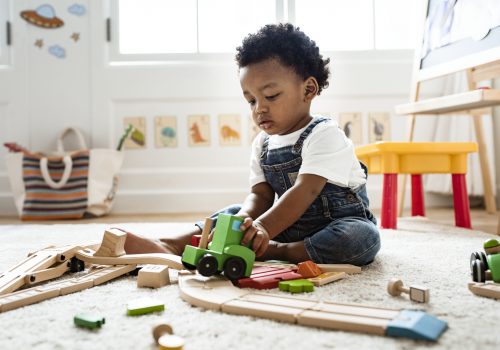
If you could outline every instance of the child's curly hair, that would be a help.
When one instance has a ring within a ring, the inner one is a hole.
[[[298,28],[289,23],[282,24],[268,24],[261,28],[257,33],[248,35],[243,41],[241,46],[237,47],[237,52],[235,59],[239,68],[271,58],[276,58],[283,64],[292,68],[301,77],[305,79],[311,76],[315,77],[319,85],[318,94],[329,85],[328,80],[330,72],[328,66],[330,58],[323,59],[315,42],[306,35]]]

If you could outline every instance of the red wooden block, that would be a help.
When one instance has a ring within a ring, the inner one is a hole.
[[[304,278],[311,278],[319,276],[319,275],[323,273],[319,266],[309,259],[308,261],[302,262],[298,264],[298,270],[297,272]]]
[[[252,273],[250,277],[241,279],[237,281],[237,285],[241,288],[268,289],[277,288],[280,281],[287,280],[303,279],[302,275],[299,274],[290,269],[283,268],[279,268],[263,266],[258,266],[253,268]]]
[[[191,237],[191,245],[195,247],[198,247],[199,245],[199,243],[201,239],[201,234],[196,234]]]

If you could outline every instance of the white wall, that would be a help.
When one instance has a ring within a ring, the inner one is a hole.
[[[33,150],[54,149],[58,132],[65,126],[77,126],[83,130],[91,147],[115,147],[122,132],[124,117],[145,116],[147,121],[147,144],[145,150],[127,150],[114,210],[120,213],[198,212],[214,210],[227,204],[241,201],[247,192],[248,159],[250,150],[248,107],[241,95],[233,58],[200,64],[184,62],[133,66],[109,65],[107,61],[108,45],[105,41],[105,2],[85,0],[77,2],[86,6],[88,12],[82,17],[71,15],[66,10],[74,1],[53,1],[57,14],[66,22],[62,28],[52,30],[36,28],[20,18],[19,12],[48,2],[38,1],[12,1],[13,47],[10,67],[0,69],[0,141],[15,141]],[[394,105],[408,101],[413,55],[409,52],[368,54],[337,54],[332,56],[332,75],[330,87],[314,102],[313,111],[335,114],[342,112],[362,112],[364,119],[364,139],[367,143],[367,112],[390,112],[392,116],[392,140],[406,140],[406,118],[394,116]],[[159,115],[177,115],[179,142],[178,148],[155,148],[153,137],[153,118]],[[217,114],[237,113],[242,116],[242,145],[237,147],[219,146],[217,131]],[[187,144],[187,116],[194,114],[210,114],[212,146],[203,148],[190,148]],[[15,214],[4,162],[0,162],[0,214]],[[381,176],[370,176],[368,189],[374,206],[380,206]],[[66,48],[66,58],[59,59],[47,53],[47,45],[59,44]],[[43,37],[46,46],[42,49],[34,46],[34,42]],[[80,32],[80,40],[76,42],[68,38],[75,32]],[[2,147],[0,154],[2,159],[6,152]]]

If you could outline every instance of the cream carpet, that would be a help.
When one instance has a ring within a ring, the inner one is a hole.
[[[0,349],[157,349],[151,334],[152,327],[159,323],[167,323],[186,341],[185,350],[204,349],[375,349],[500,349],[500,301],[476,296],[468,291],[470,253],[481,248],[483,240],[493,236],[482,232],[460,229],[433,223],[424,218],[404,218],[399,220],[399,230],[383,230],[381,251],[372,265],[363,269],[362,273],[317,289],[306,297],[350,303],[361,303],[372,306],[424,310],[448,322],[449,328],[436,344],[426,342],[337,331],[323,330],[248,317],[231,315],[195,308],[180,299],[175,273],[170,274],[174,284],[156,290],[136,288],[136,277],[127,276],[93,288],[0,314]],[[69,224],[65,225],[0,225],[0,271],[4,271],[26,257],[27,253],[50,245],[79,244],[100,241],[106,224]],[[431,300],[429,304],[412,303],[406,295],[397,298],[389,296],[386,291],[387,281],[394,277],[401,278],[405,284],[419,284],[431,288]],[[165,302],[164,313],[130,317],[125,316],[127,301],[147,296],[157,298]],[[161,237],[188,224],[131,224],[114,225],[152,237]],[[97,331],[75,328],[72,319],[74,315],[82,312],[98,313],[106,317],[106,324]],[[276,289],[270,293],[282,293]]]

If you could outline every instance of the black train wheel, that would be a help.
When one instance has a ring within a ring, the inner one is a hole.
[[[206,277],[212,276],[212,275],[216,274],[218,266],[218,263],[216,258],[210,254],[206,254],[198,261],[197,268],[198,272],[202,275]]]
[[[244,260],[242,258],[238,257],[232,257],[228,259],[227,259],[225,264],[224,271],[224,275],[231,280],[236,280],[241,278],[244,276],[246,268],[246,264]]]

